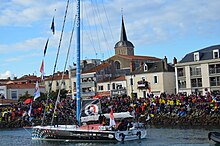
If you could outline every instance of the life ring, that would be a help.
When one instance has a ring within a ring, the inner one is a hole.
[[[97,105],[91,104],[93,105],[89,104],[91,105],[87,105],[85,108],[85,114],[89,116],[91,115],[98,114],[99,110]]]

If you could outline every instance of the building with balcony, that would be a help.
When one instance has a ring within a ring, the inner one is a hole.
[[[205,95],[207,91],[219,91],[220,83],[220,62],[219,53],[220,45],[214,45],[216,46],[212,46],[195,51],[185,55],[183,59],[175,65],[176,81],[177,92],[179,93],[192,94],[200,94]]]
[[[166,57],[158,62],[151,63],[147,62],[143,62],[143,64],[129,75],[126,76],[127,84],[127,89],[128,95],[132,95],[134,97],[138,98],[143,97],[147,97],[148,92],[149,93],[153,93],[155,95],[159,95],[162,93],[174,94],[175,92],[175,76],[174,67],[171,65],[167,63],[167,59]]]
[[[97,96],[102,96],[115,97],[120,96],[127,95],[127,91],[126,86],[127,88],[127,82],[125,78],[125,76],[121,76],[114,78],[115,77],[110,77],[105,80],[101,81],[100,80],[97,84]]]

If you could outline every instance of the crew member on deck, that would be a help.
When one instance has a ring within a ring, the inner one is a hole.
[[[100,113],[98,121],[99,121],[99,124],[102,124],[103,118],[104,117],[100,114],[102,113]]]
[[[102,124],[105,125],[106,125],[107,121],[106,122],[106,118],[103,114],[102,119]]]
[[[128,122],[124,119],[123,118],[121,122],[118,126],[118,130],[121,131],[126,131],[127,129]]]

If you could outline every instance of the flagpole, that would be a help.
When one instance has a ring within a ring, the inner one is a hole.
[[[80,82],[80,69],[81,71],[80,66],[80,0],[76,0],[77,4],[76,6],[77,8],[77,16],[76,23],[77,31],[76,29],[77,35],[76,33],[77,37],[76,41],[77,47],[77,57],[76,64],[77,62],[76,75],[76,88],[77,92],[76,97],[77,102],[76,103],[77,106],[76,111],[77,111],[76,118],[78,122],[78,125],[80,125],[80,116],[81,108],[80,89],[81,91]]]

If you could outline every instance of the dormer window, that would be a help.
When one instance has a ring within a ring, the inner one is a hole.
[[[217,49],[215,50],[213,50],[213,59],[215,59],[219,58],[219,50]]]
[[[194,61],[199,61],[200,57],[199,59],[199,52],[195,52],[197,53],[194,53]]]
[[[147,64],[144,64],[144,72],[148,71],[148,67]]]

